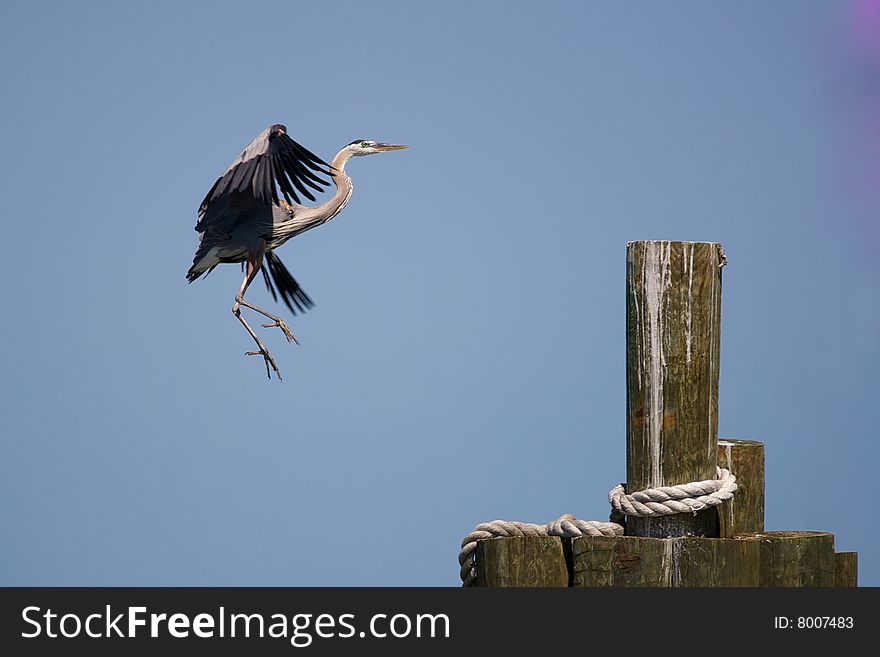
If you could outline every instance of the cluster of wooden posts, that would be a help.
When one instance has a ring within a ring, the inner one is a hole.
[[[737,478],[738,489],[732,500],[704,511],[651,518],[627,517],[624,537],[517,537],[482,540],[476,548],[477,586],[722,586],[787,587],[857,586],[857,553],[835,553],[833,533],[818,531],[764,531],[764,444],[749,440],[718,440],[718,386],[720,358],[721,270],[726,261],[719,243],[642,241],[627,245],[627,489],[633,491],[715,478],[717,465],[730,470]]]

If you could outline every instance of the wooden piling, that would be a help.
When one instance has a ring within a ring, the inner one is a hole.
[[[633,536],[611,537],[579,537],[572,540],[573,560],[573,583],[575,587],[664,587],[672,585],[671,565],[672,559],[673,539],[657,539]]]
[[[721,268],[725,260],[719,243],[706,242],[640,241],[629,243],[627,251],[627,487],[630,492],[653,487],[681,484],[714,478],[716,474],[721,297]],[[657,537],[693,535],[718,536],[717,512],[711,509],[695,514],[681,514],[657,518],[627,518],[626,535]]]
[[[834,537],[832,533],[813,531],[771,531],[752,534],[762,542],[760,570],[762,587],[832,587],[836,585],[837,577],[837,560],[834,550]]]
[[[755,538],[737,539],[716,539],[690,536],[674,538],[657,538],[626,536],[618,537],[585,537],[572,539],[573,561],[573,586],[578,587],[713,587],[759,586],[760,542]]]
[[[477,574],[476,586],[489,587],[569,587],[569,571],[563,548],[563,539],[559,537],[543,536],[519,536],[515,537],[482,540],[478,542],[476,554]]]
[[[727,469],[737,477],[737,490],[734,497],[720,506],[716,507],[719,519],[719,537],[731,537],[742,534],[764,531],[764,444],[759,442],[748,440],[719,439],[717,452],[718,466]]]

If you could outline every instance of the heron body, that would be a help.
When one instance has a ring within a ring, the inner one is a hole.
[[[276,302],[279,295],[294,315],[314,306],[274,251],[288,240],[337,216],[350,200],[353,190],[352,180],[344,170],[348,160],[353,157],[407,148],[403,145],[379,143],[371,140],[357,140],[343,147],[328,164],[290,138],[284,125],[275,124],[262,132],[246,147],[209,191],[199,209],[199,219],[195,228],[201,240],[186,278],[191,282],[223,263],[244,263],[245,277],[231,310],[257,344],[259,351],[247,354],[263,356],[269,377],[273,370],[280,380],[280,374],[274,359],[241,314],[241,306],[247,307],[273,321],[263,327],[279,327],[290,342],[296,339],[286,323],[279,317],[245,301],[244,294],[258,271],[262,272],[267,287]],[[315,201],[311,190],[320,191],[330,184],[318,174],[329,176],[337,188],[331,199],[315,207],[301,205],[298,194]]]

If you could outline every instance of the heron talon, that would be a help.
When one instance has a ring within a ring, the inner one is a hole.
[[[270,380],[271,378],[270,364],[277,377],[280,382],[282,377],[274,359],[268,351],[269,350],[260,350],[262,351],[250,352],[245,352],[245,355],[252,356],[262,356],[266,366],[267,376]]]
[[[292,341],[298,345],[300,344],[295,336],[291,330],[286,323],[282,320],[279,319],[274,322],[276,323],[268,324],[261,324],[265,328],[280,328],[284,334],[288,342]]]

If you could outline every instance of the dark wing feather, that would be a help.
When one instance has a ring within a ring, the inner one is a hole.
[[[291,196],[299,202],[289,180],[287,168],[280,162],[280,166],[276,166],[277,178],[280,188],[285,198],[289,203]]]
[[[295,164],[289,163],[288,158],[285,158],[285,167],[287,171],[296,170],[296,175],[291,178],[291,181],[299,193],[313,201],[315,200],[314,196],[306,188],[300,180],[304,178],[306,169]]]
[[[293,314],[302,313],[314,307],[314,303],[302,289],[278,257],[273,251],[268,251],[265,255],[262,270],[265,283],[274,300],[278,300],[278,295]]]
[[[262,159],[257,163],[255,175],[255,185],[259,187],[265,187],[272,184],[272,177],[269,164],[265,159]]]
[[[273,134],[271,126],[259,134],[233,162],[227,170],[214,184],[200,205],[199,216],[204,215],[210,203],[226,193],[237,192],[250,193],[259,203],[280,205],[276,184],[280,189],[286,201],[299,203],[297,192],[314,201],[314,197],[305,186],[320,191],[331,183],[315,174],[332,175],[330,165],[285,134]]]
[[[311,187],[319,192],[323,191],[324,180],[318,177],[309,170],[304,168],[302,171],[303,177],[303,181]]]
[[[260,203],[250,194],[232,193],[225,194],[212,203],[198,221],[196,229],[200,234],[200,241],[191,267],[187,275],[189,281],[195,280],[205,271],[199,262],[216,246],[226,247],[227,250],[235,251],[235,247],[241,247],[242,259],[247,246],[264,234],[271,232],[273,223],[273,215],[271,207]]]

